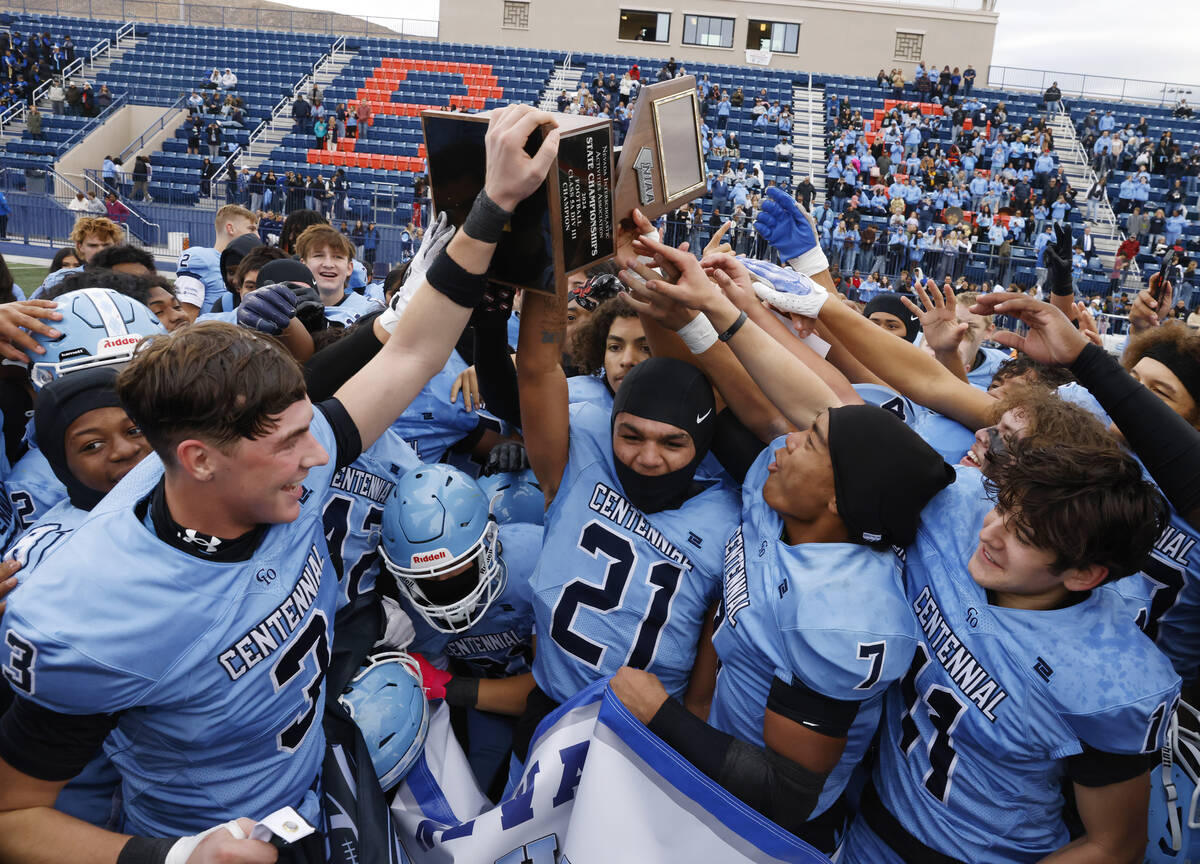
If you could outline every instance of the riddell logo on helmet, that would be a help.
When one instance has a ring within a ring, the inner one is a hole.
[[[449,560],[451,557],[449,551],[445,549],[439,549],[426,553],[417,553],[412,555],[412,565],[424,565]]]
[[[135,334],[120,336],[106,337],[99,342],[98,347],[98,351],[102,352],[117,348],[134,346],[140,341],[142,336]]]

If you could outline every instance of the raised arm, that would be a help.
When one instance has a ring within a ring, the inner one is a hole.
[[[705,273],[696,259],[689,254],[673,249],[651,238],[643,237],[639,242],[649,253],[660,256],[679,271],[680,276],[676,284],[653,278],[644,284],[647,291],[661,293],[689,307],[704,313],[714,328],[730,346],[739,361],[762,390],[788,420],[798,428],[807,428],[821,411],[840,404],[832,389],[805,365],[749,319]]]
[[[569,403],[567,381],[561,364],[566,324],[566,297],[526,291],[523,299],[516,362],[522,431],[530,463],[542,489],[548,506],[555,496],[567,463],[569,448]]]
[[[392,337],[373,359],[335,394],[355,421],[364,447],[374,442],[447,361],[473,310],[486,288],[486,272],[509,215],[519,203],[540,187],[557,153],[559,130],[553,129],[532,158],[524,151],[526,141],[536,127],[554,122],[552,116],[526,105],[512,105],[493,113],[486,136],[487,166],[484,192],[444,252],[431,265],[404,312],[396,322]]]

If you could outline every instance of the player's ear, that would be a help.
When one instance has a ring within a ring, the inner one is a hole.
[[[1098,564],[1093,564],[1083,568],[1071,569],[1064,572],[1063,585],[1069,590],[1079,592],[1090,591],[1100,586],[1108,576],[1108,567]]]
[[[181,470],[194,480],[201,482],[208,482],[213,478],[216,468],[213,461],[214,449],[211,445],[197,439],[191,438],[181,441],[176,447],[175,454],[177,464]]]

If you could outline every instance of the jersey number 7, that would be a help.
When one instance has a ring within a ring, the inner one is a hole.
[[[590,521],[580,534],[579,548],[598,560],[601,554],[609,561],[602,586],[576,578],[565,585],[552,614],[551,636],[561,648],[594,668],[599,669],[607,647],[579,634],[572,627],[580,607],[587,607],[604,614],[621,607],[637,562],[637,553],[629,539],[614,532],[599,522]],[[653,590],[624,665],[645,670],[654,660],[661,631],[668,618],[672,599],[679,585],[682,570],[672,562],[660,560],[649,567],[645,578]]]

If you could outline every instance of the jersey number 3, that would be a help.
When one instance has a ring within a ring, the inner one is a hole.
[[[8,680],[12,687],[28,695],[32,695],[34,691],[33,682],[33,666],[37,655],[36,648],[10,628],[5,635],[5,643],[10,651],[10,658],[8,664],[0,668],[4,677]]]
[[[579,548],[598,560],[602,554],[609,561],[602,586],[579,579],[572,580],[564,587],[553,612],[551,634],[555,642],[566,651],[594,668],[599,669],[606,647],[576,632],[572,627],[580,607],[587,607],[603,614],[621,607],[637,560],[636,550],[628,539],[593,520],[586,525],[580,535]],[[668,561],[658,561],[649,568],[645,579],[653,588],[648,606],[644,612],[625,665],[641,669],[647,668],[655,657],[661,631],[668,618],[672,599],[680,584],[681,569]]]
[[[321,688],[330,658],[327,633],[327,620],[324,614],[315,611],[307,626],[292,641],[276,662],[271,671],[271,676],[276,694],[282,690],[303,672],[309,664],[308,657],[312,654],[312,676],[304,691],[305,701],[299,714],[276,736],[279,748],[288,752],[294,752],[304,740],[313,723],[320,705]]]

